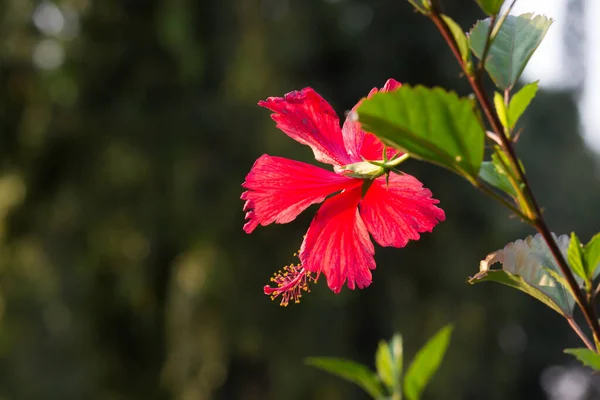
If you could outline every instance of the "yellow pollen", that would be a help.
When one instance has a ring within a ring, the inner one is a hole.
[[[294,303],[299,303],[302,296],[302,291],[310,292],[308,284],[310,282],[316,282],[316,278],[310,272],[305,270],[300,263],[296,264],[291,264],[286,266],[281,270],[274,274],[270,281],[275,283],[276,287],[266,286],[264,288],[264,293],[270,296],[271,300],[274,300],[281,295],[281,300],[280,305],[286,307],[292,299]]]

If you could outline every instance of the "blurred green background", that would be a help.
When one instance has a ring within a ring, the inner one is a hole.
[[[439,85],[470,93],[457,65],[433,26],[402,0],[62,0],[58,1],[0,0],[0,399],[366,399],[361,390],[302,364],[305,356],[340,356],[371,364],[378,340],[402,331],[408,358],[441,326],[451,321],[457,325],[447,357],[425,395],[431,399],[552,399],[548,384],[579,379],[589,398],[596,398],[593,384],[561,349],[580,345],[560,316],[520,293],[495,284],[467,285],[465,279],[476,272],[481,257],[533,232],[452,173],[413,161],[403,164],[432,190],[448,218],[432,233],[400,250],[377,248],[374,282],[368,289],[332,294],[322,279],[300,303],[283,309],[261,292],[272,273],[291,261],[317,207],[312,207],[291,224],[260,227],[250,237],[243,232],[241,184],[256,158],[265,153],[313,162],[312,152],[277,130],[267,111],[256,106],[258,100],[311,85],[341,114],[390,76],[411,84]],[[600,177],[592,154],[583,147],[573,92],[540,93],[534,101],[518,149],[554,232],[576,231],[585,242],[600,228]],[[469,1],[445,1],[446,11],[467,28],[483,14]]]

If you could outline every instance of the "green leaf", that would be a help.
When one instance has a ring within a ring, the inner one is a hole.
[[[418,11],[423,14],[428,14],[431,9],[431,4],[430,0],[408,0],[413,6]]]
[[[471,182],[475,182],[483,157],[485,132],[472,99],[460,99],[454,92],[447,92],[440,88],[431,89],[420,86],[413,87],[405,85],[392,92],[378,93],[362,101],[358,109],[359,120],[366,131],[372,132],[390,146],[401,149],[413,156],[443,166],[463,176]]]
[[[514,94],[509,103],[508,112],[508,118],[509,128],[513,129],[520,117],[526,109],[536,94],[538,89],[538,81],[527,84],[522,87],[518,92]]]
[[[552,20],[544,16],[533,16],[533,14],[525,14],[518,16],[508,15],[490,45],[485,62],[485,67],[495,84],[503,90],[512,88],[518,79],[534,51],[538,47],[552,22]],[[469,43],[472,51],[478,58],[482,58],[490,28],[491,18],[478,21],[469,34]]]
[[[484,271],[481,271],[473,277],[469,278],[468,283],[472,284],[489,281],[500,283],[519,290],[537,299],[555,311],[564,316],[565,312],[561,308],[552,298],[528,283],[520,276],[503,270],[488,270]]]
[[[356,384],[369,394],[372,398],[377,399],[385,395],[377,375],[369,369],[361,364],[348,360],[330,357],[305,358],[305,363],[333,374],[343,379],[347,380]]]
[[[586,273],[586,269],[584,263],[585,263],[583,249],[579,239],[573,231],[572,231],[567,253],[568,262],[572,271],[580,277],[586,281],[586,285],[589,281],[589,279]]]
[[[498,14],[504,1],[505,0],[476,0],[479,5],[482,9],[483,11],[489,15],[494,15]]]
[[[563,275],[559,275],[556,271],[546,267],[542,267],[543,269],[566,289],[567,289],[570,294],[575,298],[575,295],[571,289],[571,288],[567,280]]]
[[[594,280],[600,273],[600,233],[598,233],[586,244],[584,249],[587,273]]]
[[[595,371],[600,371],[600,355],[586,348],[579,348],[577,349],[565,349],[563,353],[569,354],[574,356],[585,365],[591,368]]]
[[[405,394],[408,400],[419,400],[422,393],[428,382],[439,367],[447,349],[453,328],[450,324],[443,328],[422,347],[417,354],[409,367],[404,380],[404,386]]]
[[[505,128],[508,128],[509,124],[508,119],[506,105],[505,106],[503,95],[498,92],[494,92],[494,104],[500,121]]]
[[[450,30],[458,46],[461,57],[464,62],[468,62],[470,53],[469,54],[469,49],[468,40],[464,32],[458,23],[457,23],[449,17],[442,14],[441,16],[444,21]]]
[[[394,375],[394,371],[393,358],[390,347],[386,342],[382,340],[379,343],[378,349],[376,353],[375,363],[378,374],[382,382],[391,390],[393,389],[395,379]]]
[[[532,296],[567,318],[572,316],[575,302],[571,292],[559,280],[555,279],[553,275],[564,277],[541,235],[537,234],[508,244],[502,249],[489,254],[480,264],[480,272],[468,280],[472,284],[485,281],[495,281],[518,289]],[[557,238],[558,247],[565,257],[569,246],[569,236],[562,235]],[[496,263],[502,263],[502,269],[490,269]],[[549,274],[548,269],[554,272]],[[582,281],[576,278],[580,284]]]
[[[513,181],[519,182],[519,179],[513,174],[511,170],[507,170],[506,166],[508,160],[502,150],[499,146],[495,146],[492,156],[492,161],[482,163],[480,171],[480,178],[489,184],[499,189],[513,198],[520,204],[520,199],[509,177],[509,173]],[[520,209],[524,209],[522,205]]]
[[[479,175],[482,180],[495,187],[508,194],[512,197],[516,197],[517,195],[506,174],[493,162],[483,162],[480,171]]]

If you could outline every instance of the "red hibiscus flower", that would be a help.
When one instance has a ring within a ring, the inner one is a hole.
[[[307,290],[307,282],[322,273],[326,276],[329,288],[338,294],[345,282],[350,289],[367,287],[372,281],[371,270],[375,269],[374,248],[369,233],[380,246],[404,247],[409,240],[418,240],[421,232],[430,232],[437,223],[445,219],[443,210],[435,206],[439,201],[431,198],[432,194],[415,178],[407,174],[389,173],[394,161],[400,161],[401,152],[387,148],[372,134],[363,131],[358,123],[349,116],[341,129],[338,118],[330,105],[310,87],[286,94],[283,98],[271,97],[257,104],[273,111],[272,118],[281,130],[296,141],[311,147],[317,161],[333,165],[335,173],[309,164],[264,154],[256,161],[242,186],[247,190],[240,197],[246,201],[244,208],[247,221],[243,229],[249,234],[259,225],[265,226],[272,223],[288,223],[312,204],[324,202],[316,214],[304,238],[299,254],[300,264],[286,267],[284,271],[272,278],[278,287],[265,286],[265,293],[275,297],[282,294],[282,304],[287,305],[290,299],[298,301],[302,290]],[[389,91],[400,87],[400,83],[390,78],[381,91]],[[368,96],[378,91],[375,87]],[[368,173],[363,173],[366,165]]]

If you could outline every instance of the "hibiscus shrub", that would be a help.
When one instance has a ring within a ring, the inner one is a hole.
[[[350,289],[370,286],[375,265],[373,240],[382,246],[403,247],[411,240],[418,240],[421,233],[430,232],[446,216],[431,192],[416,178],[400,171],[399,165],[408,158],[430,162],[462,176],[472,185],[506,207],[510,212],[535,229],[539,234],[509,244],[481,260],[479,273],[469,279],[469,283],[488,281],[499,282],[527,293],[563,316],[586,348],[565,350],[595,370],[600,370],[600,328],[594,302],[600,290],[600,233],[583,246],[575,234],[557,236],[551,232],[527,180],[524,167],[514,150],[521,131],[516,129],[518,120],[536,95],[538,82],[529,83],[515,91],[515,86],[523,70],[552,23],[547,17],[529,14],[509,15],[514,1],[502,9],[503,0],[476,0],[488,17],[476,22],[468,33],[442,11],[437,0],[408,0],[418,12],[431,20],[448,44],[473,92],[472,96],[462,98],[444,89],[402,84],[390,78],[380,90],[375,88],[351,110],[341,127],[335,111],[318,93],[308,88],[260,101],[259,105],[270,110],[278,128],[293,139],[312,148],[316,161],[333,166],[332,171],[304,163],[268,155],[259,157],[243,183],[246,217],[245,232],[250,233],[259,225],[290,222],[310,205],[322,202],[301,244],[298,263],[286,267],[271,279],[273,286],[265,286],[264,292],[284,305],[297,301],[323,273],[330,289],[337,294],[345,284]],[[357,382],[375,398],[401,398],[400,378],[397,373],[391,382],[377,364],[378,375],[348,362],[332,364],[332,360],[312,359],[312,364]],[[576,323],[573,315],[575,307],[581,310],[593,339]],[[492,95],[485,90],[483,82],[486,74],[497,88]],[[349,370],[374,379],[368,387]],[[391,364],[395,363],[393,340],[389,347]],[[380,383],[388,384],[389,393],[385,394]],[[410,400],[419,396],[406,394]]]

